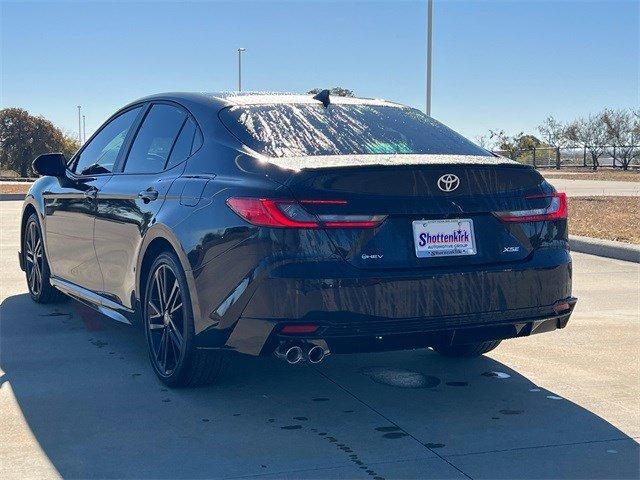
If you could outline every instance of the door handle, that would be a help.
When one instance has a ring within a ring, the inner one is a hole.
[[[97,199],[98,189],[94,187],[91,187],[89,188],[83,192],[83,196],[88,199]]]
[[[159,194],[157,190],[156,190],[152,187],[150,187],[138,193],[138,198],[142,199],[145,203],[156,200],[157,199]]]

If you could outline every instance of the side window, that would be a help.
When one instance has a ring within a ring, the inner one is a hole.
[[[124,173],[154,173],[162,171],[182,126],[188,116],[183,111],[170,105],[156,104],[151,109],[146,116],[136,136],[128,155],[124,169]]]
[[[180,163],[187,158],[191,154],[191,150],[196,129],[194,122],[189,118],[184,124],[170,154],[167,168],[170,168]]]
[[[99,132],[85,147],[75,161],[73,168],[74,172],[81,175],[89,175],[96,174],[111,173],[125,139],[138,114],[139,114],[141,107],[137,107],[123,113],[104,126]]]

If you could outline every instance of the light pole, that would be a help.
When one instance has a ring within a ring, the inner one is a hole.
[[[431,88],[432,66],[432,28],[433,6],[433,0],[427,0],[428,3],[427,8],[427,49],[426,82],[426,114],[431,116]]]
[[[244,52],[247,50],[244,48],[239,48],[237,49],[238,53],[238,91],[241,92],[242,90],[242,52]]]
[[[81,106],[79,105],[77,106],[78,112],[78,136],[79,144],[82,145],[82,141],[81,124]]]
[[[86,119],[85,115],[82,115],[82,123],[83,129],[82,127],[83,135],[83,144],[86,143]]]

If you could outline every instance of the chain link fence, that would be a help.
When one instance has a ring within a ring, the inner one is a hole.
[[[538,147],[513,151],[497,150],[492,151],[499,155],[504,156],[525,164],[531,165],[537,168],[589,168],[594,169],[594,157],[595,157],[596,168],[640,169],[640,145],[633,146],[597,146],[575,147]]]

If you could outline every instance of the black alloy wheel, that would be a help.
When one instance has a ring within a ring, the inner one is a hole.
[[[36,303],[49,303],[63,300],[65,296],[51,285],[50,280],[50,272],[46,256],[42,233],[37,216],[34,212],[27,220],[23,233],[23,240],[22,244],[23,250],[23,264],[25,271],[28,289],[31,297]]]
[[[176,253],[166,251],[159,254],[146,275],[146,285],[144,297],[143,318],[150,360],[154,371],[162,382],[171,387],[196,386],[212,383],[221,374],[226,363],[224,352],[215,350],[200,350],[196,348],[192,307],[186,277]]]

